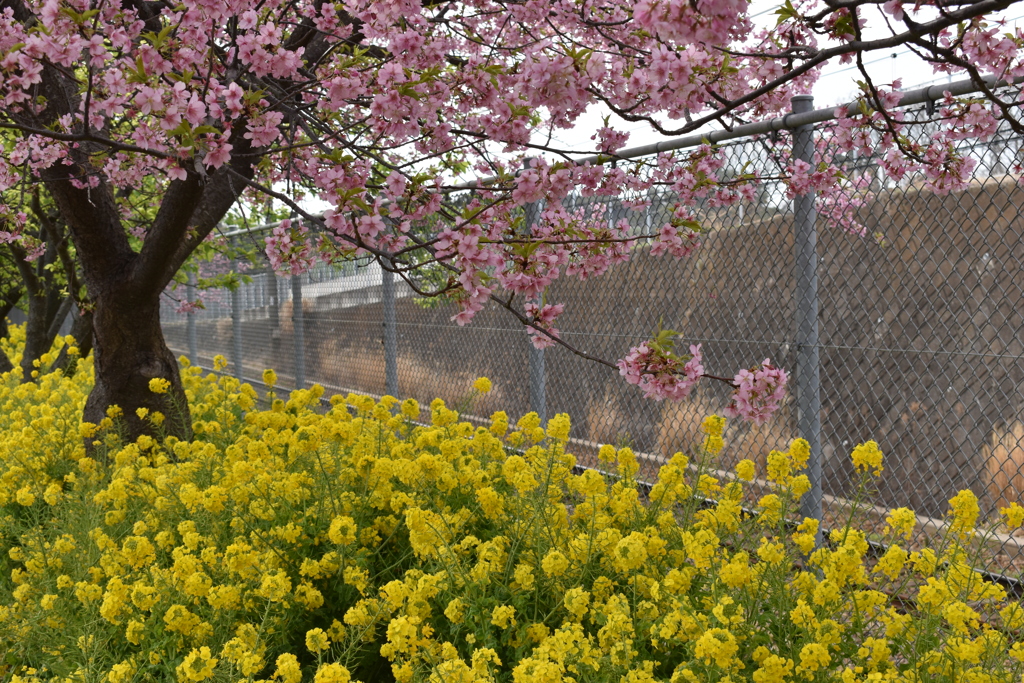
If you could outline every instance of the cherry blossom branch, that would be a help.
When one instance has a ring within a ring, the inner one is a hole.
[[[1024,125],[1013,115],[1012,110],[1019,109],[1019,105],[1012,102],[1006,102],[997,95],[994,88],[988,85],[977,67],[971,62],[961,58],[951,49],[946,49],[921,40],[914,40],[914,44],[922,46],[935,54],[940,55],[949,63],[964,69],[968,74],[972,81],[976,83],[979,91],[983,97],[995,105],[1002,112],[1002,117],[1016,134],[1024,134]]]
[[[586,360],[592,361],[613,369],[617,369],[616,364],[583,351],[566,342],[561,336],[552,334],[549,330],[536,324],[533,320],[517,310],[511,304],[511,299],[508,303],[492,293],[489,298],[511,314],[526,327],[535,330],[546,338],[577,356]]]
[[[104,137],[98,136],[90,132],[80,133],[64,133],[35,127],[23,124],[0,121],[0,129],[13,130],[29,135],[33,135],[62,142],[80,143],[84,142],[95,143],[119,151],[142,154],[162,159],[177,159],[177,156],[127,143],[123,143]]]
[[[916,24],[917,28],[886,38],[867,41],[853,41],[819,51],[812,57],[782,76],[774,79],[738,98],[729,100],[729,104],[705,116],[696,118],[681,128],[671,129],[663,126],[652,117],[630,114],[613,103],[595,88],[591,87],[590,92],[624,120],[635,122],[645,121],[661,134],[668,136],[678,136],[698,129],[710,123],[718,121],[735,110],[760,98],[835,57],[847,54],[868,52],[895,47],[925,35],[939,32],[944,29],[975,17],[1000,11],[1014,4],[1018,0],[982,0],[968,7],[926,23]]]

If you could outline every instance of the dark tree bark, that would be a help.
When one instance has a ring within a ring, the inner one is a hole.
[[[135,411],[140,407],[163,414],[166,420],[161,429],[167,433],[183,439],[190,439],[192,434],[191,419],[180,377],[177,360],[165,343],[159,316],[161,291],[139,291],[130,283],[108,290],[105,296],[97,298],[93,314],[95,385],[87,400],[83,417],[88,422],[97,423],[105,417],[108,406],[117,405],[123,409],[123,419],[129,439],[142,434],[156,432],[150,419],[140,420]],[[169,379],[171,386],[167,393],[159,394],[150,391],[149,382],[155,378]]]
[[[93,349],[93,315],[90,309],[79,307],[73,316],[70,334],[75,340],[78,351],[78,355],[70,355],[69,346],[65,345],[60,352],[52,367],[53,370],[63,372],[65,376],[71,377],[77,372],[79,360],[85,358]]]
[[[159,316],[160,294],[178,266],[170,267],[174,246],[161,242],[159,226],[171,220],[181,226],[183,235],[199,195],[198,177],[172,183],[160,212],[140,254],[132,250],[126,237],[109,186],[103,184],[88,191],[74,187],[70,179],[93,171],[85,160],[77,159],[78,163],[54,166],[42,175],[62,217],[66,220],[76,247],[84,283],[93,307],[91,313],[95,376],[95,385],[87,400],[83,416],[84,421],[99,423],[112,405],[121,407],[125,435],[132,440],[143,434],[158,435],[162,432],[185,440],[192,439],[191,421],[176,359],[167,347],[161,330]],[[166,420],[158,429],[150,419],[142,420],[135,414],[138,407],[163,414]],[[156,378],[167,380],[171,387],[165,394],[150,391],[150,381]],[[157,258],[154,252],[159,250],[163,258]]]
[[[98,424],[111,404],[122,408],[126,437],[133,440],[142,434],[174,436],[185,441],[192,438],[191,420],[176,359],[166,345],[160,325],[159,314],[161,293],[196,246],[210,233],[244,189],[244,181],[237,176],[251,177],[252,169],[242,163],[232,167],[223,167],[206,179],[191,171],[184,180],[170,182],[140,252],[131,250],[110,187],[104,182],[91,189],[77,188],[70,180],[95,173],[82,153],[69,164],[60,163],[42,173],[43,180],[72,236],[92,310],[92,338],[96,381],[85,408],[83,419]],[[138,419],[136,411],[139,407],[164,414],[166,422],[158,428],[151,421]],[[153,378],[166,379],[171,385],[166,394],[154,394],[148,387]],[[240,133],[231,137],[236,148],[249,149]]]
[[[9,292],[0,300],[0,339],[8,337],[8,331],[7,316],[16,305],[21,297],[21,291]],[[14,367],[7,354],[0,349],[0,374],[12,371]]]
[[[33,382],[33,371],[37,370],[36,363],[43,355],[49,351],[60,328],[66,318],[71,306],[70,297],[61,298],[51,290],[40,293],[29,293],[25,345],[21,365],[23,371],[22,383]],[[46,368],[37,368],[42,372]]]
[[[65,343],[50,369],[63,372],[65,376],[73,376],[77,369],[79,359],[84,358],[91,352],[93,344],[93,326],[92,305],[82,294],[84,288],[78,273],[78,265],[72,257],[68,248],[70,236],[59,216],[52,216],[42,209],[38,191],[33,198],[32,207],[63,268],[69,295],[62,305],[75,310],[70,333],[74,339],[79,353],[73,356],[69,353],[70,345]],[[50,338],[55,338],[66,316],[58,313],[56,326],[51,325]]]
[[[54,273],[48,268],[58,260],[58,245],[44,229],[43,236],[46,240],[45,252],[32,262],[26,261],[26,251],[15,243],[8,245],[22,280],[27,300],[26,338],[21,363],[23,384],[33,381],[33,373],[36,369],[36,361],[50,349],[57,334],[70,310],[72,302],[69,296],[62,296],[59,288],[54,281]]]
[[[28,207],[39,224],[39,237],[45,244],[44,252],[30,262],[24,247],[15,242],[0,247],[0,293],[3,317],[26,295],[26,337],[21,363],[23,383],[32,381],[37,361],[51,349],[60,329],[74,307],[77,311],[73,318],[71,333],[75,339],[82,358],[92,349],[92,335],[90,306],[81,296],[82,287],[75,262],[69,250],[70,237],[59,215],[54,214],[51,207],[44,208],[39,188],[35,189]],[[72,375],[77,368],[77,360],[68,354],[69,345],[65,344],[55,361],[48,367],[38,367],[40,373],[59,370]],[[0,362],[0,372],[13,369],[10,360],[5,356]],[[8,335],[5,320],[0,336]],[[61,270],[65,279],[59,278]]]
[[[87,401],[83,419],[96,424],[105,416],[109,405],[121,407],[126,436],[133,440],[142,434],[171,435],[187,441],[192,438],[191,419],[175,356],[166,346],[159,317],[161,293],[190,254],[218,223],[245,186],[235,175],[251,176],[251,169],[244,166],[225,168],[205,179],[190,171],[186,179],[171,182],[140,252],[135,253],[128,244],[110,188],[104,183],[90,190],[75,188],[70,179],[94,172],[83,158],[72,164],[58,164],[43,173],[43,179],[72,235],[92,310],[84,317],[91,320],[96,383]],[[150,419],[140,420],[135,413],[139,407],[164,414],[166,421],[158,429]],[[161,395],[150,391],[149,382],[156,377],[169,381],[170,389]],[[231,139],[237,148],[246,146],[240,135]]]

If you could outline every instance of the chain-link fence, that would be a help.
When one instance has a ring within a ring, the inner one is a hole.
[[[689,344],[702,343],[707,371],[724,376],[768,358],[793,373],[792,392],[777,415],[763,427],[732,421],[718,466],[727,471],[741,458],[753,458],[762,468],[770,449],[784,449],[797,434],[809,438],[820,470],[820,492],[826,529],[848,516],[857,478],[848,457],[854,445],[874,438],[885,454],[885,469],[867,500],[868,523],[881,527],[888,507],[909,506],[925,521],[917,543],[927,544],[941,533],[948,500],[961,488],[973,489],[991,520],[997,507],[1024,498],[1024,187],[1007,171],[1020,161],[1022,141],[1007,130],[963,150],[979,164],[967,189],[942,196],[926,190],[921,177],[909,176],[899,183],[884,178],[873,156],[834,156],[827,122],[723,144],[727,172],[758,172],[764,179],[752,200],[721,207],[708,200],[694,209],[706,231],[696,254],[685,260],[651,256],[649,244],[636,245],[629,260],[596,279],[556,279],[547,298],[567,304],[558,324],[567,343],[594,356],[615,361],[663,322]],[[423,299],[373,261],[366,259],[339,267],[320,266],[301,276],[282,278],[264,268],[251,271],[252,282],[235,290],[204,293],[205,310],[178,315],[168,299],[163,326],[170,347],[208,368],[215,353],[229,358],[228,370],[257,386],[263,368],[276,368],[283,387],[319,382],[331,393],[392,394],[428,402],[437,396],[477,417],[502,409],[514,418],[534,409],[544,417],[565,411],[573,418],[573,451],[587,463],[601,443],[628,445],[641,455],[648,479],[671,453],[697,448],[703,416],[723,410],[731,390],[724,385],[705,381],[691,399],[680,403],[647,401],[615,371],[556,347],[534,351],[521,325],[498,307],[487,307],[465,328],[452,323],[454,304]],[[779,177],[795,136],[798,156],[808,156],[817,141],[817,158],[841,162],[866,190],[860,207],[820,206],[816,221],[813,200],[788,199]],[[636,230],[654,231],[669,218],[675,198],[653,189],[643,210],[626,209],[621,198],[570,197],[568,204],[597,206],[613,222],[625,217]],[[1024,560],[1020,539],[1002,533],[988,540],[989,567],[1018,576]],[[466,407],[471,381],[480,375],[491,378],[495,389]],[[834,227],[837,218],[852,219],[863,233]],[[930,116],[930,105],[906,112],[907,121]],[[923,124],[910,130],[925,137],[933,131]],[[264,234],[241,235],[261,246]]]

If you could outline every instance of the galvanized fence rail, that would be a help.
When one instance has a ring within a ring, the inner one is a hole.
[[[558,327],[573,346],[612,361],[649,335],[661,319],[688,343],[702,343],[709,372],[726,374],[768,358],[792,372],[791,395],[774,420],[760,427],[731,422],[717,467],[724,473],[743,457],[763,465],[767,454],[799,434],[811,442],[811,489],[801,511],[834,527],[848,516],[857,480],[848,457],[855,444],[874,438],[886,453],[885,471],[862,505],[870,531],[880,532],[888,508],[907,505],[924,521],[916,544],[934,543],[943,533],[946,502],[961,487],[975,490],[990,521],[999,506],[1024,498],[1024,190],[1011,170],[1022,161],[1022,141],[1007,130],[963,148],[979,164],[968,188],[945,196],[927,192],[920,177],[886,181],[872,156],[838,155],[826,141],[838,108],[814,110],[809,97],[797,97],[790,116],[707,136],[668,141],[622,154],[629,159],[713,141],[720,144],[731,172],[759,171],[764,178],[753,201],[723,207],[709,202],[695,208],[707,230],[697,255],[683,261],[651,256],[648,244],[638,244],[628,262],[591,281],[562,277],[552,286],[549,299],[567,303]],[[285,389],[316,381],[333,393],[411,396],[425,403],[438,396],[479,419],[498,409],[516,417],[533,409],[545,418],[562,411],[572,415],[574,450],[585,464],[601,443],[630,446],[643,457],[647,479],[672,452],[698,447],[702,417],[725,406],[728,388],[708,384],[683,404],[649,402],[612,371],[557,348],[534,350],[521,326],[501,311],[487,308],[466,328],[452,322],[453,304],[419,299],[405,283],[368,258],[335,267],[320,265],[304,275],[279,277],[265,267],[250,268],[251,282],[231,291],[204,292],[205,310],[176,314],[171,291],[163,313],[165,335],[171,348],[208,368],[215,354],[229,355],[231,373],[258,386],[263,368],[275,368]],[[811,163],[830,158],[871,184],[862,206],[843,210],[865,230],[859,235],[836,228],[834,210],[808,195],[788,199],[780,182],[780,149]],[[654,231],[669,217],[674,197],[652,190],[642,211],[625,208],[621,199],[570,197],[569,204],[603,211],[613,222],[625,217],[637,231]],[[1023,539],[999,532],[983,541],[978,564],[1016,576],[1024,565]],[[926,120],[943,91],[970,93],[972,85],[955,82],[905,94],[908,121]],[[496,389],[486,396],[471,397],[470,384],[477,376],[490,376]],[[264,236],[258,229],[231,235],[260,247]],[[925,124],[915,134],[931,135]],[[184,296],[197,296],[191,283]]]

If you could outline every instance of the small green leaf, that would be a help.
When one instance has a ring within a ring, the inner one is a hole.
[[[792,4],[791,0],[786,0],[785,3],[773,13],[779,17],[777,21],[777,26],[790,19],[794,19],[800,16],[798,12]]]

